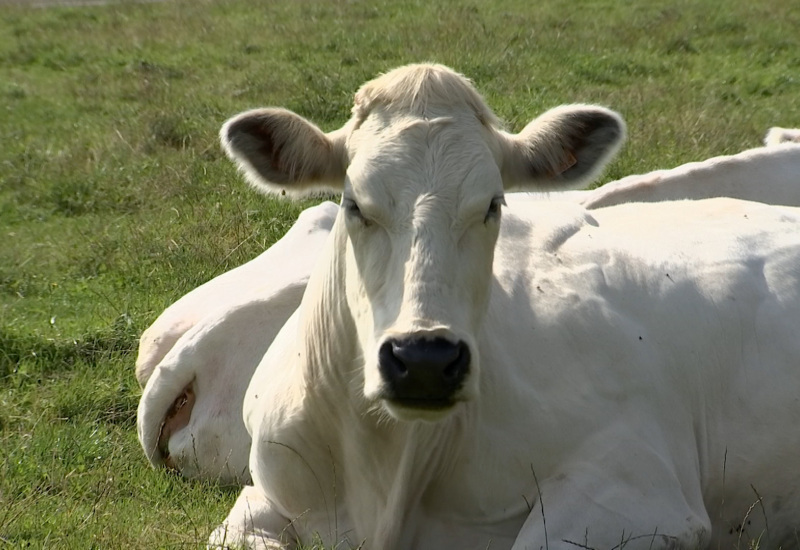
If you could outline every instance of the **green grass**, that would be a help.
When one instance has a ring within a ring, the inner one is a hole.
[[[223,0],[42,9],[0,5],[0,422],[0,547],[62,548],[199,547],[232,504],[236,492],[183,480],[148,467],[135,437],[135,412],[139,394],[132,371],[137,337],[166,306],[197,285],[257,255],[285,231],[303,206],[260,197],[246,187],[219,150],[216,131],[228,116],[255,106],[278,105],[294,109],[329,130],[346,121],[354,89],[377,73],[408,62],[430,60],[445,63],[470,76],[508,127],[518,129],[546,108],[567,102],[597,102],[621,111],[629,124],[630,141],[602,181],[757,146],[769,125],[800,126],[800,14],[789,1],[730,0],[722,11],[714,0],[634,2],[586,0],[435,2],[354,2],[318,0],[267,2]]]

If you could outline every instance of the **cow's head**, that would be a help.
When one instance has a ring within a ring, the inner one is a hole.
[[[223,146],[255,186],[272,192],[302,194],[324,187],[343,193],[338,223],[346,226],[346,299],[356,325],[364,360],[364,396],[379,401],[391,415],[399,419],[442,418],[457,402],[477,397],[480,357],[476,341],[491,288],[493,250],[497,239],[505,191],[512,188],[538,190],[578,188],[594,177],[619,147],[624,137],[624,124],[617,114],[601,107],[578,105],[557,107],[531,122],[517,135],[506,133],[467,79],[440,65],[413,65],[394,70],[364,85],[356,95],[352,118],[342,129],[326,134],[300,116],[282,109],[262,109],[243,113],[226,122],[221,133]]]

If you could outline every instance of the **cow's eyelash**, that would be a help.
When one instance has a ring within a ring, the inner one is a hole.
[[[342,201],[342,206],[346,212],[360,216],[361,216],[361,212],[359,207],[357,203],[352,199],[344,198]]]
[[[497,218],[500,214],[501,206],[505,206],[506,202],[504,196],[499,196],[493,198],[490,203],[489,207],[485,216],[484,223],[488,222],[490,219]]]
[[[371,225],[371,222],[365,218],[359,206],[353,199],[343,198],[342,203],[342,207],[345,211],[347,215],[351,216],[359,220],[366,226]]]

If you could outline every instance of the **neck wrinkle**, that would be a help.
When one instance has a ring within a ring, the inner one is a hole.
[[[468,413],[462,407],[450,417],[434,424],[419,421],[401,426],[395,432],[399,437],[402,450],[389,486],[384,488],[385,506],[377,516],[378,520],[374,527],[372,540],[368,542],[370,548],[402,548],[413,547],[416,536],[418,516],[425,517],[424,507],[425,495],[436,480],[449,473],[448,466],[454,464],[461,451],[467,424]]]
[[[346,379],[352,368],[352,359],[358,352],[355,325],[347,304],[344,284],[345,278],[345,260],[342,253],[346,245],[346,233],[342,218],[338,217],[334,224],[324,253],[313,271],[301,304],[298,338],[301,343],[299,349],[305,354],[304,375],[306,386],[312,395],[320,394],[320,390],[329,388],[335,391],[348,391]],[[341,399],[341,393],[336,399]]]

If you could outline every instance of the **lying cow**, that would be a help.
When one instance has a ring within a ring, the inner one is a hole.
[[[225,310],[240,303],[246,303],[261,295],[265,296],[300,290],[295,300],[298,304],[309,273],[326,235],[331,229],[337,208],[332,202],[303,211],[290,231],[267,251],[248,263],[223,274],[193,290],[164,311],[158,318],[141,336],[136,363],[136,377],[143,388],[157,366],[185,333],[203,319],[221,309]],[[290,270],[278,267],[291,263],[294,269]],[[298,249],[307,252],[302,255],[297,254]]]
[[[340,130],[326,135],[296,114],[274,108],[243,113],[223,127],[224,145],[254,185],[301,192],[327,184],[343,192],[342,206],[300,306],[277,336],[253,376],[244,401],[245,423],[254,440],[249,464],[254,485],[246,487],[223,525],[212,534],[211,544],[283,549],[320,537],[329,546],[352,544],[368,548],[732,548],[742,540],[758,539],[762,548],[794,545],[800,525],[799,457],[800,358],[800,210],[728,199],[621,205],[593,210],[569,202],[533,203],[501,213],[505,188],[580,185],[594,174],[622,141],[623,123],[615,113],[591,106],[565,106],[546,113],[515,136],[499,130],[495,118],[467,81],[441,66],[424,65],[401,68],[366,84],[357,94],[352,119]]]
[[[581,202],[586,208],[593,209],[630,202],[650,202],[683,199],[699,199],[717,197],[729,197],[774,204],[800,206],[800,145],[775,147],[769,138],[776,129],[772,128],[767,137],[768,146],[749,150],[736,155],[715,157],[702,162],[689,163],[674,169],[656,171],[643,175],[630,176],[608,184],[591,192]]]
[[[138,409],[138,433],[151,463],[177,469],[187,476],[215,479],[225,484],[250,481],[247,463],[251,441],[242,419],[242,401],[253,371],[280,328],[298,306],[312,268],[326,240],[338,208],[335,204],[328,202],[303,212],[287,234],[256,259],[199,287],[168,308],[142,336],[137,364],[137,378],[146,385]]]
[[[157,366],[173,382],[164,384],[162,375],[146,387],[140,403],[139,436],[152,463],[177,469],[188,477],[206,477],[226,484],[250,480],[246,467],[251,439],[240,416],[246,387],[257,365],[280,328],[298,306],[314,261],[320,252],[338,209],[330,202],[303,212],[294,228],[274,246],[254,260],[199,287],[168,308],[142,336],[136,374],[143,387]],[[728,157],[718,157],[672,169],[624,178],[594,190],[541,193],[507,193],[508,205],[522,208],[528,201],[573,201],[591,209],[625,203],[730,196],[775,204],[800,206],[800,147],[758,148]],[[174,346],[178,350],[162,361]],[[251,324],[248,314],[259,321]]]

